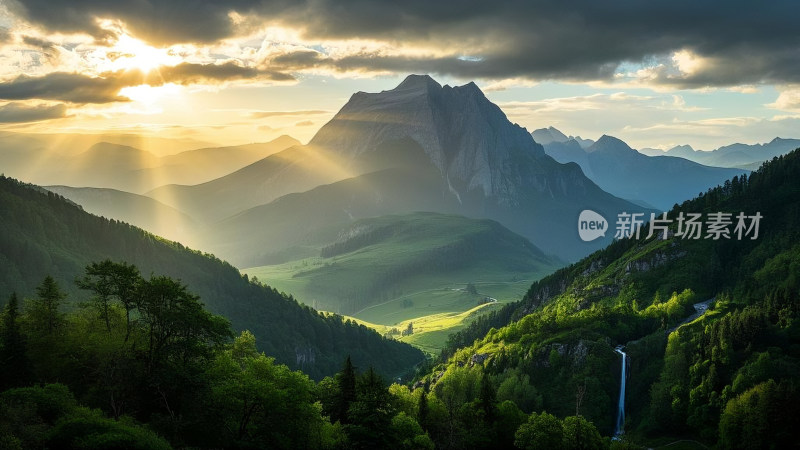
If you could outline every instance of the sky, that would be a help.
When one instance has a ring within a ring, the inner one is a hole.
[[[0,0],[0,131],[47,133],[130,133],[192,139],[228,145],[266,141],[286,133],[305,142],[357,91],[376,92],[393,88],[408,74],[429,74],[442,84],[461,85],[473,80],[513,121],[531,130],[554,125],[566,134],[596,139],[605,133],[622,139],[635,148],[667,148],[684,143],[705,151],[736,142],[767,142],[775,137],[800,138],[800,8],[795,0],[748,1],[646,0],[493,0],[344,0],[273,1],[269,0]]]

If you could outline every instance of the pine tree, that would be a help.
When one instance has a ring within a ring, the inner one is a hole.
[[[427,422],[429,410],[427,395],[424,388],[418,400],[417,409],[417,419],[418,423],[422,426],[422,428],[427,430]]]
[[[66,298],[66,294],[62,292],[58,284],[49,274],[43,281],[41,285],[36,288],[37,298],[32,300],[29,315],[35,330],[45,335],[50,336],[54,335],[61,325],[63,320],[62,314],[59,311],[60,304]]]
[[[492,383],[488,374],[484,373],[481,379],[480,391],[478,400],[480,408],[483,410],[487,422],[490,422],[494,420],[497,401],[496,391]]]
[[[339,421],[344,424],[349,423],[348,411],[351,405],[356,399],[356,376],[355,369],[352,363],[350,356],[348,355],[345,361],[343,369],[335,377],[339,392],[335,401],[335,407],[331,418],[332,422]]]
[[[25,339],[21,331],[19,322],[18,301],[16,293],[12,293],[3,313],[2,322],[2,331],[0,335],[0,391],[15,387],[25,386],[30,379],[30,367],[27,355]]]
[[[356,400],[350,406],[348,413],[349,423],[346,428],[352,447],[356,449],[392,448],[389,430],[394,412],[391,402],[392,398],[382,377],[371,367],[357,380]]]

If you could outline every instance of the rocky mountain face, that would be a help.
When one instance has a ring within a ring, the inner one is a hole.
[[[495,199],[497,203],[512,206],[519,203],[521,195],[519,181],[525,178],[528,166],[536,166],[538,160],[546,158],[542,147],[534,143],[525,129],[509,122],[501,110],[487,99],[474,83],[458,87],[442,86],[430,77],[411,75],[393,90],[373,94],[360,92],[354,95],[335,117],[319,131],[310,144],[330,150],[337,154],[355,161],[361,156],[385,142],[405,138],[416,141],[450,186],[452,194],[460,198],[466,193],[479,193],[482,197]],[[527,181],[539,184],[540,189],[558,190],[567,186],[540,179]],[[523,170],[513,166],[512,162],[524,166]]]

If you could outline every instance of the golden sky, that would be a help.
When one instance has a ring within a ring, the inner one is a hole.
[[[666,1],[601,3],[583,0],[566,7],[555,1],[440,2],[363,0],[359,1],[143,0],[112,2],[100,0],[1,0],[0,5],[0,130],[57,133],[133,132],[164,137],[185,137],[222,144],[262,142],[286,133],[306,142],[355,92],[388,90],[410,73],[429,73],[443,84],[459,85],[474,80],[511,120],[531,130],[553,125],[567,134],[596,139],[603,134],[615,135],[637,148],[689,144],[704,150],[735,142],[764,142],[776,137],[799,137],[794,131],[800,128],[800,36],[792,19],[800,16],[798,4],[788,0],[735,8],[713,2]]]

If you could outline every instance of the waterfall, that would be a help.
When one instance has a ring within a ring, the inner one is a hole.
[[[624,347],[620,345],[616,347],[615,351],[622,355],[621,378],[619,399],[618,402],[618,410],[616,420],[616,424],[614,436],[619,436],[624,432],[625,412],[625,394],[626,382],[627,356],[623,349]]]

